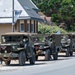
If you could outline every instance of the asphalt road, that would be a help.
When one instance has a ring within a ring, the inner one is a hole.
[[[36,61],[35,65],[29,65],[28,61],[27,64],[24,66],[18,66],[18,62],[17,64],[11,64],[10,66],[0,65],[0,75],[75,75],[75,53],[74,56],[70,57],[59,57],[57,61],[52,61],[54,60],[50,61],[44,61],[42,60]]]

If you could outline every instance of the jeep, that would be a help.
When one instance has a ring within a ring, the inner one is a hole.
[[[72,37],[72,46],[74,53],[75,51],[75,33],[71,33]]]
[[[58,52],[65,52],[67,57],[70,56],[74,55],[73,54],[72,45],[72,38],[71,34],[52,34],[52,37],[55,43],[55,46]]]
[[[37,34],[35,33],[26,33],[16,32],[12,32],[10,33],[6,33],[1,36],[1,40],[0,51],[0,60],[4,61],[6,65],[9,65],[12,59],[13,60],[19,60],[19,65],[24,65],[26,60],[29,60],[30,64],[35,64],[35,54],[33,50],[34,43],[33,43],[31,39],[31,35]]]
[[[49,36],[48,34],[38,34],[33,36],[33,41],[34,41],[34,51],[36,56],[36,61],[38,59],[38,56],[45,56],[45,60],[49,61],[51,59],[51,55],[53,55],[54,60],[57,60],[58,57],[58,55],[55,49],[53,49],[54,47],[53,47],[53,44],[52,41],[50,39],[52,38],[48,37]],[[53,47],[53,48],[52,48]]]

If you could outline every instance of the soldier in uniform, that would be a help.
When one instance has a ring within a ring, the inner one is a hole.
[[[32,52],[33,47],[32,49],[32,43],[28,41],[30,40],[27,38],[25,38],[23,40],[25,50],[26,49],[28,57],[29,56],[30,56]]]

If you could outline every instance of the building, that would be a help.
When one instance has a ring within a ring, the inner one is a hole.
[[[14,20],[15,24],[13,26],[14,32],[30,32],[37,33],[38,31],[38,21],[43,21],[43,19],[37,14],[39,10],[34,3],[30,0],[14,0],[14,15],[15,19]],[[0,35],[4,33],[11,32],[12,32],[12,0],[0,0]],[[19,13],[19,17],[17,21],[16,18],[16,17]],[[21,11],[21,12],[18,11],[22,10]]]

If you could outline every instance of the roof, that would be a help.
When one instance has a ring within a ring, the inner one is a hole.
[[[12,18],[0,18],[0,23],[12,23]]]
[[[41,12],[38,12],[38,13],[43,20],[44,20],[46,24],[51,25],[52,23],[51,17],[48,17]]]
[[[36,35],[38,33],[34,33],[22,32],[8,32],[10,33],[5,33],[2,35],[31,35],[29,36],[33,35]]]
[[[35,8],[33,9],[38,9],[32,2],[31,0],[14,0],[14,10],[18,10],[16,11],[21,10],[22,10],[22,12],[19,17],[19,19],[30,19],[34,20],[43,21],[43,19],[32,9]],[[0,23],[12,23],[12,0],[0,0]],[[9,4],[8,5],[8,3],[9,3]],[[14,16],[15,16],[15,15],[14,14]]]
[[[29,7],[30,8],[36,10],[34,11],[39,11],[39,8],[31,1],[33,0],[18,0],[22,6],[24,5]]]

